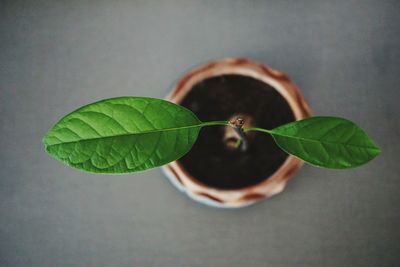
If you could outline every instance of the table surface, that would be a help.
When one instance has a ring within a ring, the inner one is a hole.
[[[400,1],[193,1],[176,1],[1,1],[0,9],[0,266],[7,266],[339,266],[398,266],[400,259],[400,145],[400,87]],[[316,114],[346,117],[356,122],[368,132],[382,148],[383,154],[364,167],[343,171],[327,170],[305,166],[280,195],[251,207],[238,210],[221,210],[200,205],[189,199],[169,184],[159,169],[133,175],[96,175],[78,172],[55,161],[44,152],[41,141],[43,135],[61,116],[85,104],[109,97],[128,95],[164,97],[182,74],[193,66],[212,60],[232,56],[248,57],[288,73],[299,86]]]

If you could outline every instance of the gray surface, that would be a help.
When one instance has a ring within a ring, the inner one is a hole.
[[[13,1],[0,4],[0,214],[0,266],[286,266],[399,266],[400,256],[400,146],[399,95],[400,73],[400,6],[398,1],[296,1],[183,1],[114,1],[33,1],[27,2]],[[306,166],[282,194],[253,207],[234,211],[219,210],[199,205],[177,192],[157,169],[137,175],[103,176],[81,173],[60,164],[45,154],[40,141],[46,131],[59,117],[84,104],[112,96],[130,95],[165,96],[177,78],[189,68],[205,61],[226,56],[243,56],[252,58],[287,72],[303,90],[305,96],[317,114],[343,116],[358,122],[382,146],[383,154],[368,165],[350,171],[331,171]]]

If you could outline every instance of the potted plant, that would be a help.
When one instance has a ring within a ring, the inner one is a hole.
[[[143,97],[120,97],[107,99],[84,106],[65,116],[50,129],[43,140],[47,152],[57,159],[74,168],[95,173],[125,173],[141,171],[162,165],[172,182],[191,197],[206,204],[222,207],[242,207],[271,196],[282,191],[288,181],[301,166],[303,161],[319,167],[338,169],[352,168],[364,164],[379,154],[380,150],[364,131],[351,121],[335,117],[310,117],[311,111],[298,89],[285,74],[246,59],[225,59],[203,65],[186,73],[166,100]]]

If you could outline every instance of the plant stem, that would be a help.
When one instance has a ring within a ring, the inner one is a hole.
[[[243,129],[244,132],[255,131],[263,132],[265,133],[272,134],[272,131],[270,130],[265,129],[261,128],[253,127],[255,128],[247,128]]]
[[[223,126],[231,126],[237,133],[239,137],[239,139],[237,143],[236,142],[236,146],[240,146],[242,150],[243,151],[247,150],[248,144],[247,139],[245,134],[246,132],[255,131],[262,132],[270,134],[272,134],[272,132],[273,131],[262,128],[255,127],[249,128],[242,128],[242,126],[244,122],[242,118],[238,117],[235,122],[240,121],[241,124],[233,122],[225,121],[216,121],[206,122],[202,123],[202,126],[214,126],[218,125]]]
[[[246,151],[248,146],[248,144],[246,136],[242,128],[245,122],[243,118],[241,117],[236,117],[236,119],[231,121],[229,121],[229,125],[234,129],[237,134],[238,134],[239,138],[238,142],[236,144],[238,147],[239,145],[242,151]]]
[[[242,143],[242,141],[239,137],[239,140],[238,138],[234,146],[236,149],[240,147]]]
[[[236,146],[241,148],[242,151],[246,151],[248,146],[248,144],[246,136],[243,128],[242,127],[244,123],[244,121],[241,117],[237,117],[235,121],[216,121],[204,122],[200,125],[203,126],[219,126],[217,125],[224,126],[230,126],[235,130],[239,137],[238,142],[237,140]],[[253,128],[248,128],[251,129]]]
[[[242,151],[246,151],[248,147],[248,144],[246,136],[242,128],[235,126],[233,126],[234,130],[236,131],[239,136],[239,141],[241,141],[241,143],[239,143],[240,147]]]
[[[241,126],[235,125],[228,121],[212,121],[208,122],[204,122],[200,125],[203,126],[230,126],[234,128],[236,130],[241,130],[239,131],[238,132],[239,136],[245,138],[245,137],[242,132],[247,133],[245,132],[256,131],[263,132],[265,133],[272,134],[272,132],[273,131],[262,128],[255,127],[249,128],[242,128]],[[242,133],[240,133],[241,131]]]
[[[236,147],[240,147],[242,151],[243,151],[247,150],[248,144],[247,139],[245,134],[246,132],[255,131],[263,132],[265,133],[272,134],[272,132],[273,131],[262,128],[255,127],[249,128],[242,128],[244,121],[241,117],[237,117],[235,121],[216,121],[204,122],[200,125],[203,126],[230,126],[235,130],[239,137],[238,141],[236,143]]]
[[[229,124],[229,122],[227,121],[211,121],[209,122],[204,122],[200,125],[203,126],[214,126],[218,125],[223,126],[228,126]]]

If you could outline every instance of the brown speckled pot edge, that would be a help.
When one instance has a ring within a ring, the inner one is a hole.
[[[258,184],[240,189],[228,190],[213,188],[202,183],[190,175],[182,166],[178,160],[164,166],[163,169],[172,183],[179,189],[187,194],[191,198],[204,204],[218,207],[235,208],[247,206],[272,196],[281,192],[285,187],[287,183],[300,168],[304,162],[293,156],[289,156],[276,172]],[[199,66],[189,71],[180,79],[175,87],[166,99],[179,105],[194,85],[203,80],[212,77],[227,74],[236,74],[249,76],[267,83],[277,90],[286,100],[289,104],[297,121],[310,116],[312,112],[298,88],[290,79],[287,75],[281,72],[264,65],[245,58],[227,58],[219,60],[213,61]]]

